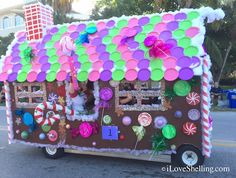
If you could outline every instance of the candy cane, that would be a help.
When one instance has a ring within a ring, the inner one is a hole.
[[[202,131],[203,135],[202,146],[202,151],[204,156],[209,157],[210,157],[211,149],[211,145],[209,127],[209,89],[208,87],[209,83],[209,71],[210,65],[209,67],[210,61],[205,57],[204,56],[203,63],[203,68],[202,87]]]
[[[7,120],[8,136],[8,143],[11,144],[12,142],[13,137],[11,125],[12,119],[11,106],[10,91],[9,84],[8,82],[4,82],[5,95],[6,107],[6,114]]]
[[[67,107],[65,107],[59,104],[53,104],[49,102],[44,102],[40,104],[35,108],[34,115],[35,121],[40,125],[48,125],[52,126],[53,125],[55,121],[60,120],[60,116],[59,114],[55,114],[54,116],[48,118],[44,118],[43,115],[43,111],[46,109],[50,109],[56,111],[61,111],[66,114],[73,115],[74,115],[74,110],[72,110]]]

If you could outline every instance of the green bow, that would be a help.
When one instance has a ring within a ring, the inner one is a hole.
[[[27,47],[24,51],[24,59],[28,62],[30,62],[32,59],[34,55],[33,54],[32,48],[31,47]]]
[[[145,132],[146,132],[144,127],[142,126],[133,126],[132,128],[137,137],[137,141],[141,141],[143,138],[145,134]]]

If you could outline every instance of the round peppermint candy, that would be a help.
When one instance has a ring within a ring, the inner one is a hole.
[[[144,112],[140,114],[139,113],[138,120],[139,124],[144,127],[146,127],[150,125],[152,121],[152,116],[148,113]]]
[[[190,120],[195,121],[199,119],[200,118],[200,114],[199,110],[196,109],[192,109],[188,111],[188,116]]]
[[[195,92],[192,92],[188,94],[186,98],[186,100],[188,104],[194,106],[200,103],[200,98],[199,94]]]
[[[196,125],[194,123],[190,122],[187,122],[183,124],[183,130],[184,134],[189,135],[194,135],[196,133],[197,129]]]

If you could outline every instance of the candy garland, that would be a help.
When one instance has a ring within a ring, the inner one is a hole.
[[[8,82],[4,82],[5,95],[6,105],[6,114],[7,120],[8,136],[8,142],[9,144],[13,143],[13,138],[14,134],[13,136],[12,123],[12,119],[11,104],[10,91],[9,84]]]
[[[209,157],[210,157],[211,151],[211,143],[210,139],[209,122],[209,114],[210,104],[209,97],[210,99],[209,89],[208,84],[209,86],[209,76],[210,70],[209,72],[210,66],[210,61],[209,56],[205,56],[203,60],[203,68],[202,87],[202,132],[203,136],[202,145],[203,146],[202,151],[204,156]]]

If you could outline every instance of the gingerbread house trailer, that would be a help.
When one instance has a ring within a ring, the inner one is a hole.
[[[224,18],[223,10],[214,10],[210,8],[203,8],[199,9],[183,9],[179,11],[148,15],[113,18],[105,20],[82,22],[76,22],[71,24],[53,25],[37,30],[37,36],[33,36],[29,31],[22,31],[15,34],[15,39],[9,47],[6,55],[2,59],[0,65],[0,80],[5,82],[6,106],[9,143],[22,143],[43,148],[44,153],[51,158],[56,158],[62,155],[64,151],[88,154],[109,156],[156,161],[163,161],[195,166],[203,163],[205,157],[209,157],[211,152],[210,134],[211,124],[209,117],[209,83],[211,76],[209,70],[211,63],[209,57],[203,48],[205,29],[204,24],[206,18],[209,23]],[[38,33],[42,31],[42,38]]]

